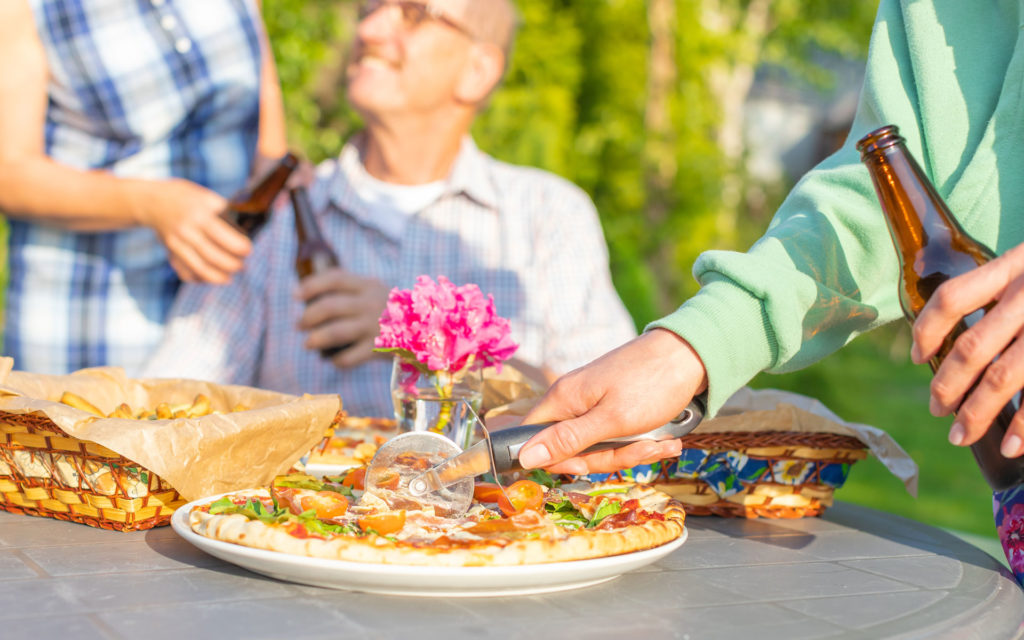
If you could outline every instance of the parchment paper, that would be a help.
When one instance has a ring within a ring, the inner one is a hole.
[[[121,368],[107,367],[84,369],[63,377],[14,371],[12,358],[0,358],[0,411],[18,414],[41,412],[72,437],[98,443],[144,466],[171,484],[185,499],[192,500],[214,494],[267,485],[319,442],[341,408],[339,395],[295,396],[253,388],[179,379],[128,379]],[[159,403],[190,404],[198,393],[209,396],[212,408],[226,413],[188,419],[152,420],[105,418],[57,402],[65,390],[77,394],[107,414],[123,402],[138,410],[155,408]],[[249,406],[250,410],[227,413],[238,404]]]

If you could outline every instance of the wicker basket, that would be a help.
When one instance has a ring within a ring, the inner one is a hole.
[[[611,474],[591,474],[577,479],[638,481],[652,484],[681,501],[688,514],[739,517],[795,518],[820,515],[832,504],[833,491],[844,483],[852,463],[867,456],[866,446],[855,437],[828,433],[766,431],[762,432],[727,432],[691,434],[682,438],[684,449],[681,457],[650,465],[642,465]]]
[[[126,531],[141,530],[168,524],[175,509],[186,502],[177,491],[153,473],[132,461],[101,445],[71,437],[41,413],[15,414],[0,411],[0,509],[15,513],[55,518],[107,529]]]

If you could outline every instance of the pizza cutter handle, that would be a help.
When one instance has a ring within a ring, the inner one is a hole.
[[[658,441],[679,438],[693,430],[703,419],[705,412],[704,401],[700,398],[694,398],[690,405],[671,421],[662,426],[648,432],[602,441],[587,448],[581,453],[589,453],[622,447],[635,442],[647,440]],[[512,427],[491,432],[490,437],[495,469],[498,473],[520,469],[518,458],[519,450],[528,440],[554,423],[543,423]]]

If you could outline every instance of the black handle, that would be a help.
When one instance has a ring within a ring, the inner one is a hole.
[[[531,438],[553,424],[551,423],[543,423],[511,427],[491,432],[490,438],[494,459],[495,471],[499,473],[520,469],[518,462],[518,452],[522,445]]]
[[[580,453],[584,454],[618,448],[643,440],[665,440],[682,437],[694,429],[703,419],[705,412],[705,404],[701,398],[694,398],[690,404],[675,418],[667,424],[647,432],[599,442],[592,445]],[[495,431],[490,434],[490,439],[494,461],[495,471],[499,473],[521,469],[518,460],[519,450],[528,440],[554,423],[543,423],[512,427]]]

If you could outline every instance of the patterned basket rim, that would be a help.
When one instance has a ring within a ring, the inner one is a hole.
[[[771,431],[734,432],[691,433],[681,438],[684,448],[717,449],[740,449],[784,446],[826,449],[864,449],[868,446],[857,438],[848,435],[825,432]]]

